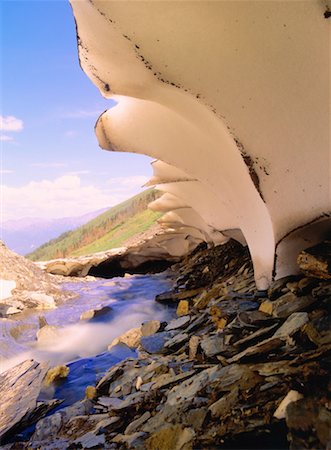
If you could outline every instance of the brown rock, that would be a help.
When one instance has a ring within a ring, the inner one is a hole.
[[[44,380],[44,384],[47,386],[51,385],[54,382],[60,379],[66,378],[68,376],[70,369],[66,366],[64,365],[60,365],[49,369]]]
[[[331,241],[327,241],[314,246],[309,248],[305,250],[300,253],[297,259],[298,264],[301,270],[307,275],[311,277],[323,279],[331,279]]]
[[[188,315],[189,311],[189,302],[186,300],[181,300],[178,305],[176,312],[178,316],[183,316]]]
[[[174,426],[165,427],[159,431],[151,435],[146,441],[146,450],[189,450],[193,448],[193,441],[195,436],[195,432],[190,428],[184,428],[180,425],[172,425]]]
[[[155,320],[149,320],[151,321],[144,322],[141,326],[141,332],[142,336],[149,336],[157,332],[160,328],[161,324],[159,321]]]
[[[85,396],[87,399],[92,400],[96,397],[97,393],[97,389],[93,386],[87,386],[85,390]]]

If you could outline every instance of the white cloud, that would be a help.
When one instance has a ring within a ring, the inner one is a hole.
[[[142,177],[115,178],[103,189],[93,184],[86,184],[82,182],[79,176],[66,174],[53,180],[32,181],[23,186],[15,187],[4,185],[0,186],[3,208],[3,215],[2,220],[16,219],[26,217],[56,218],[80,215],[99,209],[115,205],[138,193],[140,189]]]
[[[23,130],[23,121],[13,116],[4,116],[0,115],[0,130],[5,131],[7,131],[18,132]]]
[[[134,189],[142,187],[149,179],[148,177],[141,175],[135,175],[137,176],[125,177],[115,177],[108,180],[108,185],[113,187],[118,190],[129,189]]]
[[[12,136],[4,135],[0,135],[0,141],[8,141],[6,142],[10,141],[13,141],[13,137]]]
[[[30,165],[31,167],[44,168],[60,168],[67,167],[67,164],[65,163],[51,162],[49,163],[31,163]]]
[[[0,174],[10,174],[15,172],[12,170],[4,169],[0,169]]]

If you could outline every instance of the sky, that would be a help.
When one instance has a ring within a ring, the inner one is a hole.
[[[141,187],[151,175],[150,158],[135,154],[108,152],[100,149],[94,134],[94,125],[99,115],[115,104],[110,100],[104,99],[79,66],[74,21],[69,0],[48,0],[32,1],[1,0],[0,45],[0,140],[0,221],[27,217],[55,218],[76,216],[105,207],[114,205],[141,191]]]

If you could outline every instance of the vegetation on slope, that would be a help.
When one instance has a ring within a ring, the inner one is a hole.
[[[110,209],[94,219],[72,231],[66,232],[62,234],[57,238],[45,243],[33,252],[26,256],[33,261],[43,261],[63,257],[84,255],[95,252],[102,251],[121,246],[128,239],[135,235],[145,231],[151,227],[162,214],[147,210],[148,204],[160,196],[158,192],[152,189],[148,189],[142,193],[137,195],[126,201]]]

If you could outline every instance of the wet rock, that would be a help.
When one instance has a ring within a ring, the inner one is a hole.
[[[190,316],[186,315],[187,316],[182,316],[176,319],[171,320],[166,327],[165,330],[166,331],[174,330],[179,328],[183,328],[190,323]]]
[[[87,386],[85,390],[85,396],[88,400],[92,400],[96,397],[97,393],[97,389],[93,386]]]
[[[92,403],[88,400],[83,400],[85,401],[78,402],[68,407],[64,408],[53,414],[38,421],[35,431],[31,440],[33,442],[45,441],[49,442],[56,437],[63,426],[72,418],[81,415],[85,415],[91,412],[92,408]]]
[[[27,360],[0,375],[1,404],[0,413],[0,442],[14,427],[18,427],[23,418],[26,421],[28,417],[33,415],[37,405],[37,401],[41,388],[43,379],[47,371],[48,364],[40,364],[32,360]]]
[[[114,339],[108,347],[109,350],[116,345],[120,344],[124,344],[131,348],[136,348],[139,346],[142,335],[141,327],[136,327],[138,328],[133,328],[124,333],[120,336]]]
[[[323,279],[331,279],[331,241],[327,241],[314,246],[307,249],[301,252],[297,258],[297,262],[301,270],[307,275],[311,277]]]
[[[155,297],[155,300],[161,303],[170,304],[177,304],[180,300],[189,299],[194,297],[201,292],[201,289],[194,289],[190,290],[183,290],[179,292],[177,292],[171,291],[160,294]]]
[[[69,367],[63,365],[59,365],[48,370],[44,380],[44,384],[47,386],[51,385],[51,384],[60,379],[65,379],[68,375],[70,370]]]
[[[82,313],[80,317],[80,320],[84,321],[88,321],[102,317],[107,315],[111,313],[112,312],[112,308],[108,306],[104,306],[99,308],[88,310]]]
[[[178,424],[173,426],[165,427],[161,430],[157,432],[152,434],[146,441],[146,449],[149,450],[189,450],[193,448],[193,442],[195,435],[195,431],[191,428],[184,428]]]
[[[45,326],[38,330],[37,333],[37,338],[38,344],[44,345],[48,345],[53,344],[58,341],[58,339],[62,337],[64,334],[64,330],[59,327],[51,325],[45,325]]]
[[[181,300],[178,305],[176,312],[177,316],[184,316],[188,315],[189,311],[189,302],[186,300]]]
[[[160,330],[161,324],[159,321],[155,320],[149,320],[151,321],[144,322],[141,326],[141,332],[142,336],[149,336],[156,333],[156,332]]]
[[[164,353],[166,350],[165,346],[166,342],[172,338],[173,336],[172,332],[162,332],[149,336],[143,336],[140,341],[142,348],[149,353],[153,354],[158,353]]]

